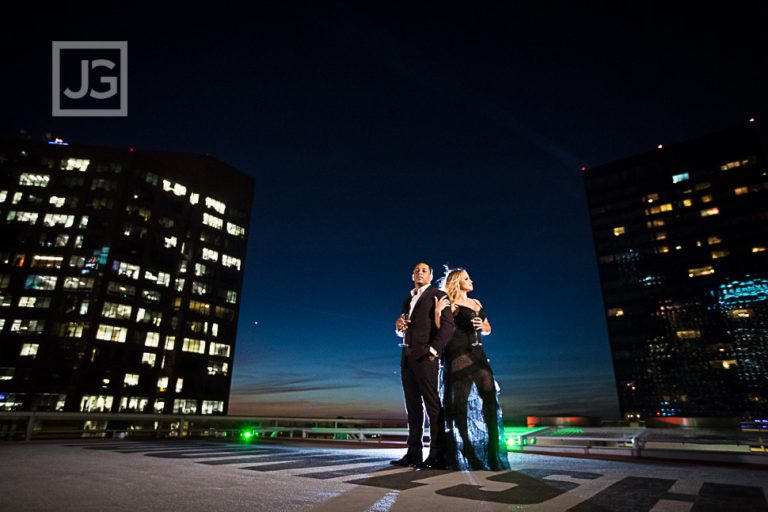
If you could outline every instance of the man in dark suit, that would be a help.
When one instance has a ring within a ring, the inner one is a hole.
[[[430,285],[433,276],[431,267],[425,263],[420,263],[415,266],[413,273],[414,288],[402,304],[402,315],[396,322],[396,331],[405,338],[401,359],[401,376],[409,425],[408,448],[406,455],[391,464],[403,466],[415,466],[426,469],[445,469],[445,436],[444,413],[438,392],[438,382],[439,366],[443,351],[455,329],[451,308],[443,309],[440,316],[440,328],[436,324],[434,315],[436,302],[447,294]],[[430,447],[428,459],[422,461],[424,418],[424,407],[426,409],[430,425]]]

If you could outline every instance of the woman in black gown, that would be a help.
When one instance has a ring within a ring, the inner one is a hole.
[[[444,286],[447,296],[436,303],[435,315],[438,326],[440,313],[445,307],[450,307],[454,315],[456,330],[445,350],[445,362],[443,379],[444,389],[444,404],[448,434],[447,456],[449,467],[463,470],[472,469],[500,470],[509,468],[500,409],[497,398],[497,386],[481,342],[482,336],[490,334],[491,328],[481,303],[476,299],[467,298],[467,293],[473,291],[473,283],[464,269],[451,270],[444,282]]]

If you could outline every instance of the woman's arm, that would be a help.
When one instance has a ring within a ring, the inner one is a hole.
[[[450,302],[447,297],[448,296],[444,296],[439,299],[435,296],[435,302],[434,317],[435,325],[439,330],[441,323],[440,317],[442,312],[446,307],[450,306]]]

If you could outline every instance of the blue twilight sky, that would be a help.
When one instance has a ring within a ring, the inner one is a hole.
[[[0,135],[42,138],[46,132],[74,143],[207,153],[255,177],[256,187],[235,357],[230,412],[238,415],[404,417],[393,323],[417,262],[428,261],[441,275],[443,263],[468,269],[494,329],[485,346],[501,390],[506,417],[533,414],[619,415],[581,170],[593,166],[768,115],[766,7],[758,1],[709,6],[638,3],[583,4],[563,2],[534,7],[496,4],[363,8],[353,2],[255,3],[246,11],[127,9],[87,10],[0,7],[3,21]],[[128,118],[51,118],[51,41],[129,41]]]

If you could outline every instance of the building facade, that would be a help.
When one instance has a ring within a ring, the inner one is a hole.
[[[768,171],[755,126],[749,124],[584,171],[584,176],[620,406],[625,418],[674,417],[764,417],[768,410]]]
[[[254,184],[252,178],[208,156],[7,140],[0,143],[0,398],[0,410],[85,411],[226,414],[227,410]]]

